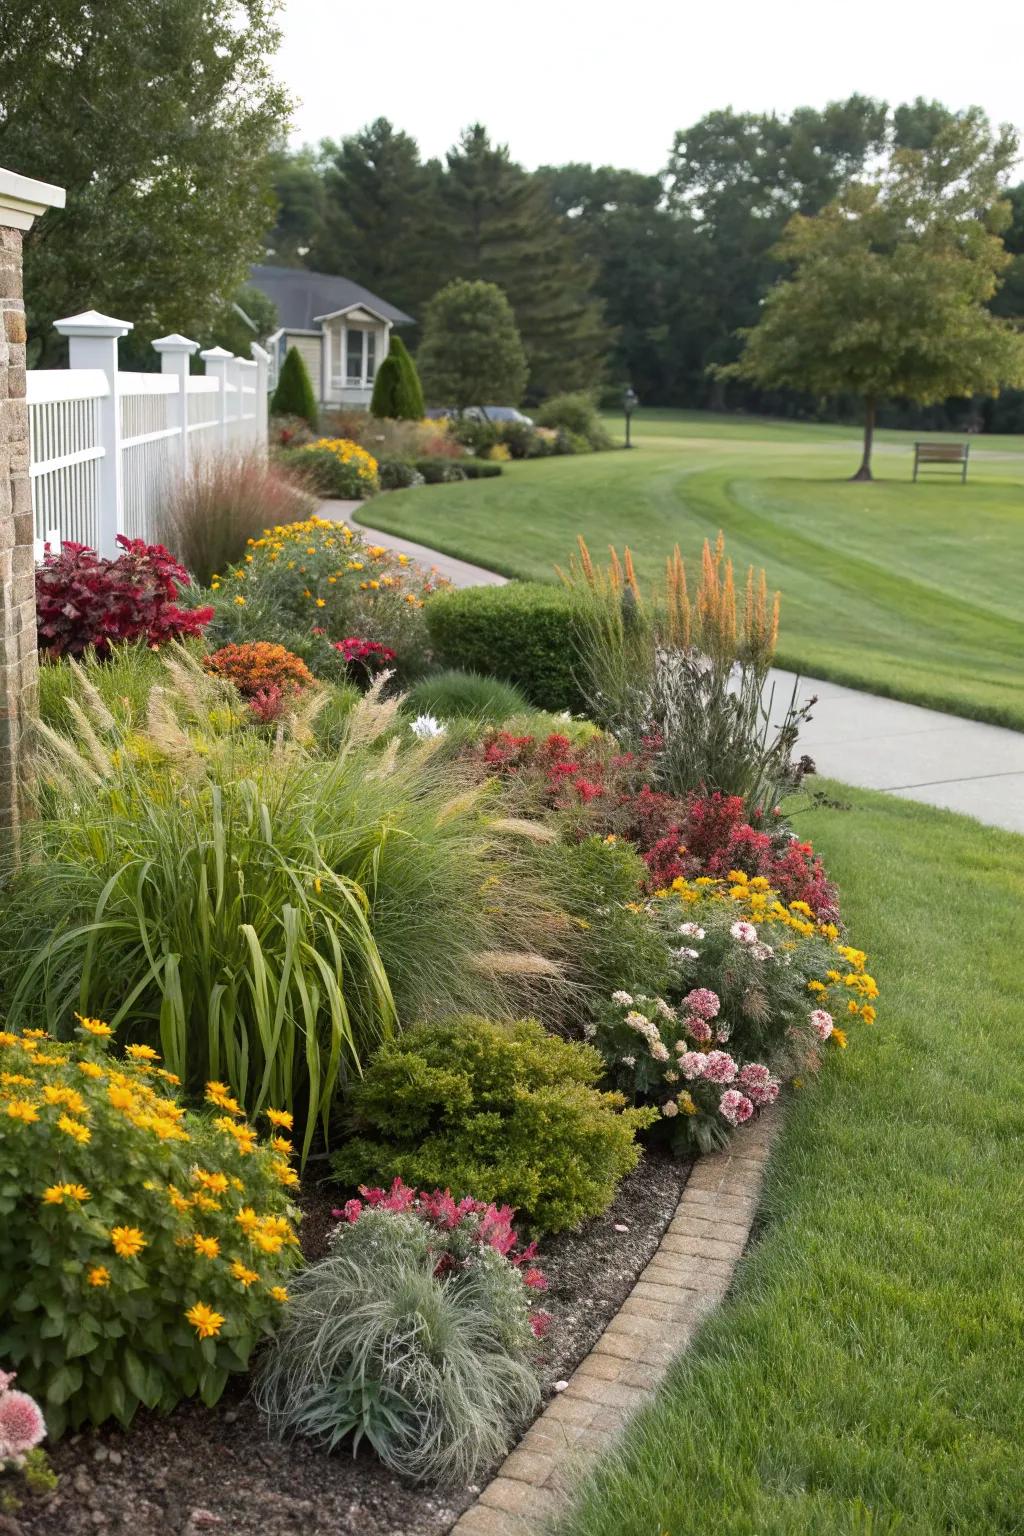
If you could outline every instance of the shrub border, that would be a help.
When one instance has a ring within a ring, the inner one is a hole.
[[[565,1390],[551,1401],[473,1504],[452,1527],[451,1536],[526,1536],[560,1511],[580,1477],[619,1434],[630,1417],[652,1397],[674,1358],[691,1344],[702,1322],[725,1296],[748,1241],[765,1169],[781,1121],[777,1110],[759,1118],[753,1127],[740,1133],[727,1148],[696,1161],[674,1215],[655,1253],[590,1354],[578,1366]]]

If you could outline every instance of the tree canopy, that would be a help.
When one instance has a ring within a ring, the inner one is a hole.
[[[428,305],[418,359],[425,395],[432,404],[463,410],[472,405],[504,404],[517,405],[522,398],[527,383],[527,362],[510,303],[495,283],[457,279],[441,290]]]
[[[92,307],[131,321],[143,340],[168,330],[202,331],[246,278],[249,263],[258,256],[272,210],[268,149],[284,131],[289,109],[288,95],[273,77],[270,59],[277,45],[277,0],[242,0],[230,7],[209,4],[209,0],[96,1],[59,0],[41,7],[32,0],[6,0],[0,17],[0,164],[67,188],[67,206],[38,222],[25,242],[25,285],[30,333],[36,352],[59,344],[51,329],[54,319]]]
[[[897,395],[926,405],[954,395],[995,394],[1002,384],[1024,384],[1024,335],[988,307],[1010,258],[999,235],[1009,222],[1010,208],[999,196],[1001,182],[1016,153],[1016,139],[1006,130],[994,135],[980,111],[943,120],[923,148],[894,145],[876,177],[852,182],[817,215],[794,214],[775,250],[779,260],[789,263],[793,274],[767,293],[758,324],[747,332],[743,357],[722,372],[763,384],[837,394],[850,391],[865,402],[865,448],[857,478],[870,478],[873,428],[879,400]]]

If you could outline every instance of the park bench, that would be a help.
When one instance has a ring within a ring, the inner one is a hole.
[[[930,465],[949,465],[961,467],[961,484],[966,481],[970,443],[936,442],[915,442],[913,481],[917,482],[919,467]]]

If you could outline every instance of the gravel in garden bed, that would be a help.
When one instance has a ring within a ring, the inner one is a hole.
[[[125,1533],[131,1536],[381,1536],[442,1536],[476,1495],[476,1488],[449,1494],[411,1486],[387,1472],[369,1449],[354,1458],[344,1449],[330,1456],[303,1441],[282,1445],[267,1440],[260,1418],[246,1398],[246,1382],[233,1382],[214,1411],[189,1403],[163,1418],[140,1412],[129,1431],[109,1428],[66,1437],[51,1453],[61,1486],[44,1504],[27,1504],[8,1527],[0,1514],[0,1536],[83,1536],[87,1533]],[[578,1232],[545,1241],[539,1260],[551,1282],[544,1304],[554,1318],[544,1344],[542,1371],[545,1401],[590,1350],[656,1248],[685,1184],[688,1166],[654,1152],[625,1180],[611,1209]],[[323,1252],[334,1200],[312,1191],[304,1196],[303,1246],[309,1258]]]

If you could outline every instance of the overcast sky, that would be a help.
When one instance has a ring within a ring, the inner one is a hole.
[[[664,166],[675,129],[690,124],[714,107],[786,113],[798,104],[818,106],[856,91],[896,102],[924,94],[955,108],[979,103],[993,119],[1024,127],[1024,6],[1017,0],[970,4],[915,0],[758,0],[500,0],[472,4],[418,0],[376,0],[356,5],[335,0],[286,0],[278,72],[297,98],[293,142],[342,137],[382,115],[416,137],[425,156],[442,155],[465,125],[479,119],[526,167],[577,160],[655,171]]]

